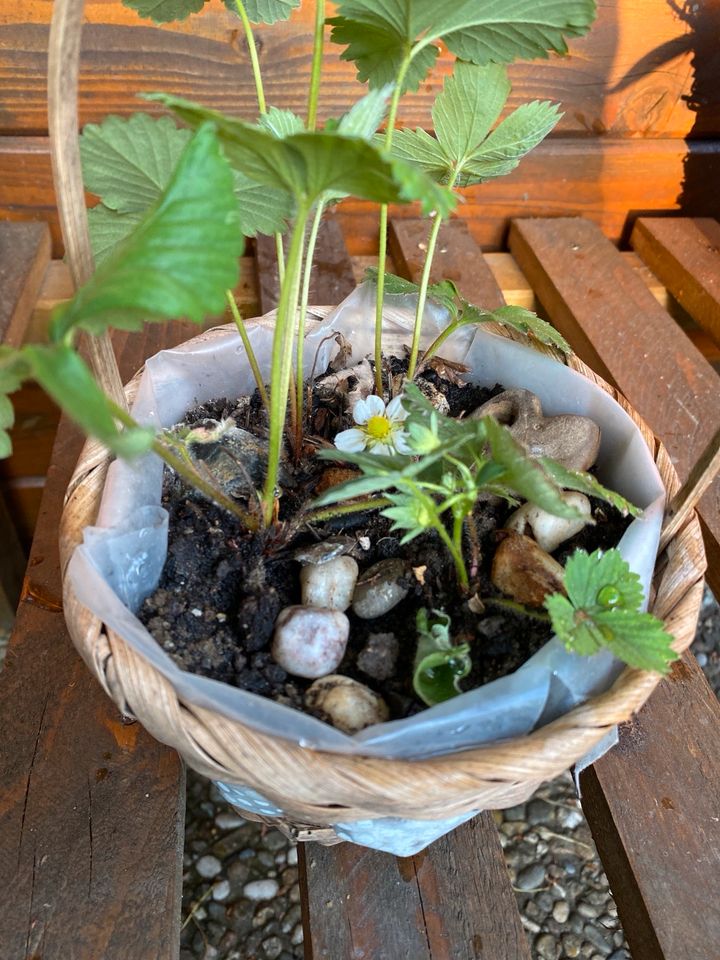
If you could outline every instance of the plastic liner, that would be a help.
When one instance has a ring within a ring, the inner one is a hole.
[[[522,735],[553,719],[610,685],[624,667],[606,651],[588,659],[570,654],[556,637],[514,673],[406,719],[380,724],[349,737],[321,721],[251,693],[179,669],[133,614],[157,585],[167,551],[167,514],[161,506],[162,464],[152,453],[132,463],[117,461],[111,464],[96,527],[87,528],[67,571],[79,599],[159,670],[185,701],[217,711],[265,733],[293,739],[311,749],[410,759],[454,752],[499,739]],[[564,365],[529,347],[468,326],[445,343],[442,356],[468,364],[473,382],[526,388],[540,396],[545,414],[575,413],[589,416],[601,426],[602,440],[598,463],[599,479],[645,509],[642,517],[633,521],[617,546],[641,579],[646,596],[652,576],[663,514],[665,492],[655,464],[634,422],[607,393]],[[220,396],[235,396],[253,391],[254,383],[236,330],[230,325],[173,350],[163,351],[147,361],[132,413],[139,422],[169,426],[179,421],[190,406]],[[373,351],[374,287],[365,283],[309,332],[304,360],[308,375],[317,350],[316,372],[322,371],[337,347],[332,334],[340,332],[353,347],[352,364]],[[460,822],[399,821],[390,819],[336,825],[346,838],[402,855],[413,853]],[[401,356],[412,328],[415,297],[388,297],[384,319],[384,350]],[[272,315],[248,323],[250,338],[263,374],[269,372],[273,332]],[[238,783],[220,785],[235,805],[264,812],[269,803]],[[447,324],[447,314],[430,304],[425,319],[425,346]]]

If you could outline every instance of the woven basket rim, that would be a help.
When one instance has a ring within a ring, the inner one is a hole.
[[[341,815],[343,820],[391,815],[435,819],[483,806],[506,806],[529,794],[544,780],[562,771],[593,747],[611,729],[638,710],[661,679],[659,675],[626,668],[608,691],[592,698],[552,722],[525,735],[424,759],[396,759],[307,749],[289,739],[263,734],[218,712],[183,703],[165,679],[133,649],[80,605],[65,579],[65,602],[69,629],[83,657],[120,709],[137,717],[157,738],[176,747],[191,766],[213,778],[233,782],[248,782],[249,761],[264,759],[269,770],[249,776],[252,786],[287,811],[287,795],[281,786],[283,769],[311,769],[310,779],[333,780],[330,798],[300,796],[289,812],[288,821],[294,831],[321,826],[323,830]],[[676,630],[675,648],[679,653],[689,647],[694,631],[689,628],[699,609],[705,561],[698,519],[694,515],[667,547],[659,586],[650,608]],[[68,489],[61,528],[61,544],[63,572],[84,525],[91,522],[110,456],[94,441],[87,442]],[[612,395],[635,421],[657,464],[669,495],[679,487],[677,475],[665,449],[626,400],[573,354],[564,362]],[[397,796],[396,783],[418,778],[449,785],[450,800],[438,790],[406,802]],[[230,325],[205,331],[184,345],[223,335]],[[368,791],[372,798],[355,802],[351,794],[369,783],[375,786]],[[136,393],[142,367],[125,387],[129,400]],[[311,308],[319,318],[331,308]],[[243,754],[237,763],[232,751]]]

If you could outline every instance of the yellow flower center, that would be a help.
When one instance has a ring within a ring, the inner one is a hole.
[[[369,418],[365,428],[367,433],[373,440],[384,441],[390,437],[392,430],[392,426],[390,421],[386,416],[380,415],[374,415]]]

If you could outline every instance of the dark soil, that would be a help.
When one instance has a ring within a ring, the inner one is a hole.
[[[358,541],[352,551],[362,570],[382,559],[404,557],[413,571],[407,578],[408,596],[385,616],[365,621],[346,610],[351,626],[347,652],[337,672],[353,677],[380,693],[387,702],[392,719],[409,716],[425,708],[412,689],[412,665],[417,639],[415,624],[418,609],[444,609],[451,615],[453,640],[470,644],[473,667],[462,686],[469,690],[516,670],[551,637],[548,622],[512,612],[491,602],[496,593],[488,577],[497,534],[512,508],[494,496],[478,503],[474,514],[480,557],[475,588],[485,601],[485,613],[479,616],[458,596],[453,565],[437,534],[431,531],[401,547],[399,537],[390,532],[391,521],[377,515],[360,514],[297,530],[289,521],[312,494],[327,464],[310,455],[304,457],[285,487],[280,503],[280,524],[272,531],[249,536],[237,521],[168,474],[162,500],[170,515],[168,557],[159,587],[143,604],[139,616],[153,636],[181,667],[302,709],[303,694],[312,681],[290,676],[271,659],[270,651],[275,619],[282,608],[300,602],[299,563],[292,558],[296,549],[331,534],[344,534]],[[555,554],[561,562],[577,546],[590,549],[615,545],[629,521],[604,503],[592,502],[596,526],[587,528]],[[264,414],[258,398],[229,401],[222,399],[196,408],[185,418],[189,423],[232,416],[239,426],[262,435]],[[443,381],[433,370],[424,379],[447,397],[453,417],[471,411],[501,390]],[[349,424],[340,398],[335,402],[313,404],[307,454]]]

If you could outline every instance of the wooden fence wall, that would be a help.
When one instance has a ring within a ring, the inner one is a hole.
[[[509,216],[581,213],[598,223],[609,237],[619,241],[636,213],[654,211],[720,215],[720,0],[600,0],[597,22],[588,36],[572,43],[570,55],[513,66],[513,105],[535,98],[561,101],[565,115],[553,135],[510,176],[469,191],[459,214],[469,220],[474,237],[487,249],[502,248]],[[109,111],[126,115],[144,107],[134,98],[138,91],[166,90],[248,117],[255,115],[251,70],[237,19],[217,0],[183,24],[160,27],[140,19],[117,0],[87,0],[81,104],[81,122],[100,121]],[[0,218],[47,220],[52,226],[55,255],[60,253],[48,154],[45,85],[46,52],[52,0],[0,0]],[[305,81],[309,72],[313,3],[306,0],[289,22],[259,29],[260,55],[269,102],[302,112]],[[323,113],[328,116],[341,113],[359,95],[352,66],[339,60],[340,49],[331,46],[323,81]],[[376,212],[366,205],[348,202],[339,209],[351,255],[372,254],[376,245]],[[429,126],[429,107],[450,61],[442,55],[438,74],[402,106],[401,123]]]

